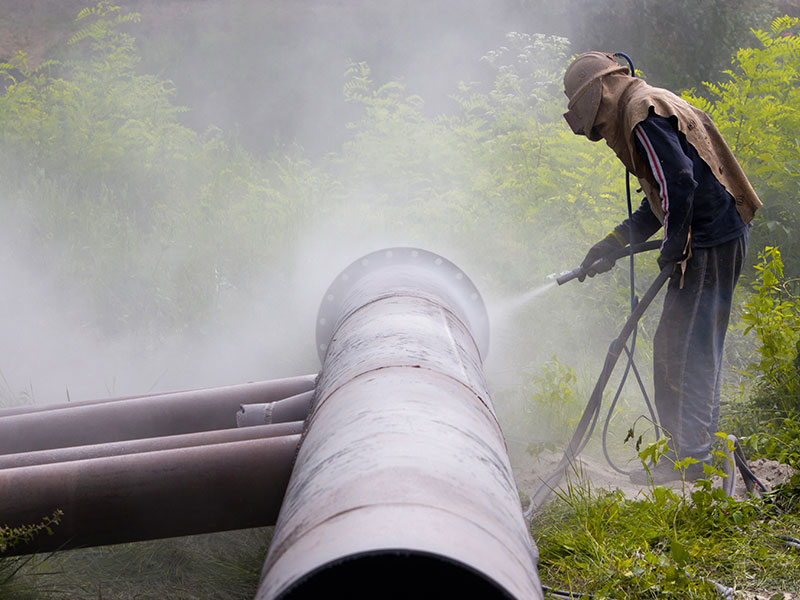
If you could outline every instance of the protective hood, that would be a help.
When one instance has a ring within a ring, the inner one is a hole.
[[[600,137],[591,129],[596,118],[602,96],[602,80],[604,76],[614,73],[629,73],[628,69],[618,64],[613,55],[604,52],[590,51],[579,55],[575,58],[566,71],[564,77],[564,92],[569,99],[568,112],[563,115],[573,132],[578,135],[584,135],[593,141],[599,141]]]

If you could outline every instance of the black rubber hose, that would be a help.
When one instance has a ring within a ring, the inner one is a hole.
[[[629,316],[619,335],[610,345],[602,370],[577,427],[562,458],[554,471],[542,481],[530,498],[529,505],[524,514],[528,518],[535,510],[541,506],[561,479],[567,468],[575,459],[589,440],[584,437],[591,422],[596,423],[602,400],[602,395],[619,357],[629,337],[644,313],[674,270],[675,263],[671,263],[663,268]]]
[[[595,597],[592,594],[579,592],[572,592],[554,589],[543,585],[542,589],[545,594],[545,598],[551,598],[567,600],[577,600],[583,598],[591,599]]]
[[[734,448],[734,456],[735,462],[739,469],[745,484],[746,488],[749,493],[753,492],[754,487],[758,487],[759,492],[763,495],[769,492],[768,491],[765,485],[759,480],[749,467],[740,442],[737,437]],[[731,477],[735,474],[732,472]]]
[[[605,422],[602,437],[602,449],[607,462],[612,469],[618,473],[626,476],[630,475],[630,471],[626,471],[617,466],[613,461],[608,451],[607,438],[608,431],[611,419],[622,390],[627,378],[628,372],[632,369],[650,415],[651,420],[654,424],[658,422],[652,405],[638,370],[633,359],[633,351],[626,346],[624,348],[628,358],[625,371],[621,379],[616,393],[609,408]],[[656,424],[655,429],[656,439],[659,439],[659,429]],[[632,334],[635,341],[636,330]],[[636,344],[634,341],[632,347]]]

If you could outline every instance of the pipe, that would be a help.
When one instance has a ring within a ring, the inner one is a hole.
[[[21,414],[41,412],[50,410],[80,406],[84,406],[142,398],[148,398],[181,392],[198,391],[193,389],[191,390],[175,390],[167,392],[159,392],[147,394],[139,394],[106,398],[99,398],[76,401],[58,402],[39,404],[22,404],[0,408],[0,418]]]
[[[144,438],[183,434],[236,427],[236,412],[242,404],[274,401],[314,389],[315,375],[295,377],[209,389],[188,391],[122,400],[76,405],[70,403],[62,404],[53,409],[12,415],[0,418],[0,454],[17,453],[72,446],[78,446]]]
[[[30,543],[11,548],[6,555],[15,555],[255,527],[274,524],[286,489],[300,436],[293,435],[216,444],[0,470],[0,514],[5,525],[14,526],[39,522],[43,517],[61,508],[63,516],[51,535],[39,535]]]
[[[195,433],[80,446],[68,447],[13,454],[0,455],[0,469],[14,468],[44,464],[140,453],[179,448],[193,447],[254,439],[259,439],[300,434],[303,429],[303,421],[265,425],[243,429],[228,429]]]
[[[537,573],[537,551],[527,529],[501,431],[488,392],[480,360],[488,345],[488,323],[481,296],[459,268],[434,254],[416,249],[396,248],[371,254],[349,266],[334,282],[323,300],[318,319],[318,347],[325,355],[316,393],[256,596],[257,600],[317,598],[323,596],[352,598],[469,597],[535,600],[543,597]]]
[[[132,395],[117,397],[65,402],[40,404],[28,404],[3,408],[0,408],[0,418],[8,416],[81,406],[85,406],[130,400],[186,394],[208,391],[223,391],[233,386],[226,386],[217,388],[184,390]],[[296,377],[263,381],[259,382],[243,384],[249,386],[263,386],[269,389],[273,383],[282,381],[289,382],[293,380],[300,382],[309,379],[314,379],[317,375],[306,375]]]
[[[304,420],[310,412],[314,391],[310,391],[270,403],[249,404],[241,405],[236,415],[236,422],[238,427],[246,427]]]

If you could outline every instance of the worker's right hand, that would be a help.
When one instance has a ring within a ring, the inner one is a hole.
[[[597,274],[609,271],[613,266],[615,262],[608,258],[609,254],[623,247],[613,234],[609,234],[589,250],[586,256],[580,265],[584,273],[578,277],[579,281],[583,282],[586,276],[592,277]]]

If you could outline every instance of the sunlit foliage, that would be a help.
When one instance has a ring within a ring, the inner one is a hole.
[[[689,92],[684,97],[711,114],[766,206],[758,214],[759,223],[753,234],[752,244],[758,249],[766,245],[780,245],[790,273],[796,274],[800,260],[800,139],[797,134],[800,130],[800,18],[781,17],[773,21],[769,31],[753,30],[759,46],[752,48],[742,48],[734,55],[732,68],[726,71],[727,80],[704,84],[707,98]]]

